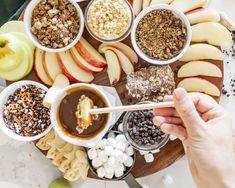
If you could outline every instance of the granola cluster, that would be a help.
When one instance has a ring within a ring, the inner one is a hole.
[[[168,60],[173,58],[179,54],[184,46],[187,38],[187,31],[181,20],[174,15],[171,11],[163,9],[158,9],[160,10],[155,10],[146,15],[139,23],[137,27],[136,34],[136,38],[137,44],[142,51],[148,56],[153,59],[160,60]]]
[[[122,36],[127,32],[131,25],[132,19],[131,12],[130,8],[125,0],[95,0],[91,5],[88,10],[87,17],[87,21],[89,29],[97,36],[100,38],[107,40],[111,40],[116,39]]]
[[[137,99],[139,101],[149,101],[162,102],[164,98],[164,96],[172,94],[175,87],[174,74],[172,70],[169,65],[165,66],[150,66],[146,68],[143,68],[138,71],[132,73],[127,76],[127,83],[126,87],[130,96],[133,98]]]
[[[31,23],[32,27],[31,30],[32,32],[38,40],[39,43],[44,46],[55,49],[64,47],[71,43],[76,37],[79,31],[80,25],[80,19],[76,9],[74,5],[67,0],[42,0],[35,8],[32,13],[32,19]]]

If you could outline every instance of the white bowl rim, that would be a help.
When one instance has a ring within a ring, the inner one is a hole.
[[[144,60],[149,63],[156,65],[165,65],[173,63],[180,59],[185,53],[187,50],[191,42],[192,37],[192,33],[191,26],[188,19],[182,11],[170,5],[164,4],[157,4],[148,7],[141,11],[139,15],[136,18],[133,25],[131,33],[131,40],[133,47],[139,56]],[[185,25],[187,30],[187,40],[181,52],[175,57],[171,59],[163,61],[159,60],[156,60],[149,57],[141,51],[136,42],[136,30],[138,25],[140,21],[145,15],[154,10],[158,10],[156,9],[164,9],[172,11],[174,14],[178,15]]]
[[[1,100],[0,107],[0,125],[1,123],[0,130],[1,130],[8,136],[15,140],[19,141],[28,142],[37,140],[41,138],[47,134],[51,130],[52,126],[52,124],[44,131],[41,133],[37,135],[28,137],[17,135],[19,134],[15,133],[7,127],[3,119],[3,111],[5,103],[5,102],[9,96],[10,95],[17,89],[25,85],[34,85],[39,88],[44,89],[42,90],[48,91],[48,88],[44,85],[35,81],[23,80],[24,81],[20,81],[13,83],[5,88],[1,93],[0,96],[0,102]]]
[[[28,5],[26,8],[24,15],[24,25],[27,35],[34,44],[35,46],[44,51],[57,53],[59,52],[63,52],[71,48],[79,41],[82,36],[84,29],[84,18],[83,13],[79,5],[73,0],[67,0],[74,5],[79,15],[80,21],[80,26],[79,31],[75,39],[68,45],[62,48],[54,49],[46,47],[40,44],[34,35],[32,34],[31,29],[31,18],[32,12],[36,6],[41,0],[32,0]]]
[[[67,91],[73,88],[85,86],[85,87],[89,87],[96,90],[97,91],[104,97],[109,107],[111,104],[104,92],[94,84],[78,83],[76,83],[68,86],[62,89],[60,94],[59,94],[55,97],[54,101],[58,101],[56,103],[54,102],[51,106],[51,122],[53,127],[55,131],[59,137],[67,142],[72,144],[77,145],[88,147],[91,146],[91,147],[95,146],[94,143],[95,142],[99,141],[108,131],[110,127],[108,126],[112,120],[112,115],[110,112],[105,128],[96,135],[96,136],[89,139],[84,139],[74,138],[66,135],[60,127],[57,122],[57,116],[56,118],[58,108],[62,100],[66,94],[66,90]]]

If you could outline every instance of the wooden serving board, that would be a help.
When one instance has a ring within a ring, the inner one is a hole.
[[[141,156],[137,151],[137,157],[132,172],[133,176],[137,178],[146,176],[157,172],[169,166],[176,161],[181,158],[184,154],[184,150],[181,142],[178,139],[174,141],[170,141],[163,147],[159,153],[155,154],[155,161],[151,163],[146,163],[143,156]],[[129,96],[125,86],[126,84],[126,76],[123,72],[122,79],[113,87],[115,87],[123,104],[123,105],[134,104],[137,102]],[[109,80],[106,71],[104,71],[95,75],[95,79],[93,83],[101,85],[110,86]],[[221,92],[223,83],[223,78],[201,77],[213,83],[218,87]],[[96,48],[101,44],[97,41],[85,30],[83,36],[86,40]],[[139,62],[134,69],[138,70],[140,68],[150,65],[143,60],[139,58]],[[180,66],[184,65],[184,62],[176,62],[171,65],[172,70],[176,73]],[[35,74],[33,70],[32,73],[23,79],[39,81]],[[211,62],[218,66],[223,72],[223,61],[217,61],[211,60]],[[80,6],[82,9],[84,11],[89,1],[80,3]],[[126,45],[132,46],[131,43],[130,37],[123,41]],[[175,73],[175,81],[177,85],[180,82]],[[89,177],[94,178],[98,178],[89,171]],[[23,13],[20,18],[22,21],[23,17]],[[219,97],[215,99],[219,100]],[[46,154],[45,152],[42,153]],[[10,84],[10,82],[7,83]]]

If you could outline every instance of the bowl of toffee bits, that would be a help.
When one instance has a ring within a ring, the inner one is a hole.
[[[131,36],[132,45],[139,56],[146,61],[152,64],[158,65],[162,65],[169,64],[175,62],[181,58],[189,47],[191,40],[192,33],[190,24],[187,18],[184,13],[172,6],[159,4],[161,5],[157,5],[151,6],[143,10],[136,18],[132,29]]]
[[[169,135],[161,131],[161,129],[153,124],[153,116],[152,110],[141,110],[143,111],[127,112],[124,117],[123,126],[124,134],[129,143],[136,149],[140,151],[151,151],[162,148],[169,140]],[[150,103],[148,102],[143,102],[146,103]]]
[[[12,84],[5,88],[1,94],[0,99],[0,128],[5,134],[13,139],[20,141],[32,141],[37,140],[44,136],[49,132],[52,127],[50,117],[50,111],[47,107],[43,106],[43,100],[45,96],[48,89],[43,85],[39,83],[32,81],[20,81]]]
[[[82,35],[84,28],[84,20],[82,11],[79,5],[73,0],[32,0],[27,7],[24,16],[24,20],[26,32],[30,39],[36,46],[42,50],[50,52],[62,52],[67,50],[75,45],[78,41]]]

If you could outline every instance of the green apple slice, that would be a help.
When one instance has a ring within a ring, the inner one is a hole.
[[[7,33],[16,32],[20,32],[26,34],[26,31],[25,30],[23,21],[10,21],[1,26],[0,30],[0,34]]]
[[[26,48],[22,48],[24,52],[24,56],[22,61],[19,66],[14,69],[10,71],[0,71],[0,77],[10,81],[16,81],[21,79],[25,76],[27,75],[27,74],[29,63],[28,53]]]
[[[10,71],[14,69],[22,62],[24,54],[23,55],[22,45],[20,41],[18,39],[11,35],[7,34],[1,34],[0,37],[0,70],[3,71]]]
[[[25,47],[27,49],[29,58],[29,65],[28,69],[27,74],[30,73],[33,67],[33,56],[35,48],[35,47],[31,41],[29,40],[25,34],[17,32],[11,32],[13,33],[9,33],[13,35],[23,43],[25,44],[21,47]]]

